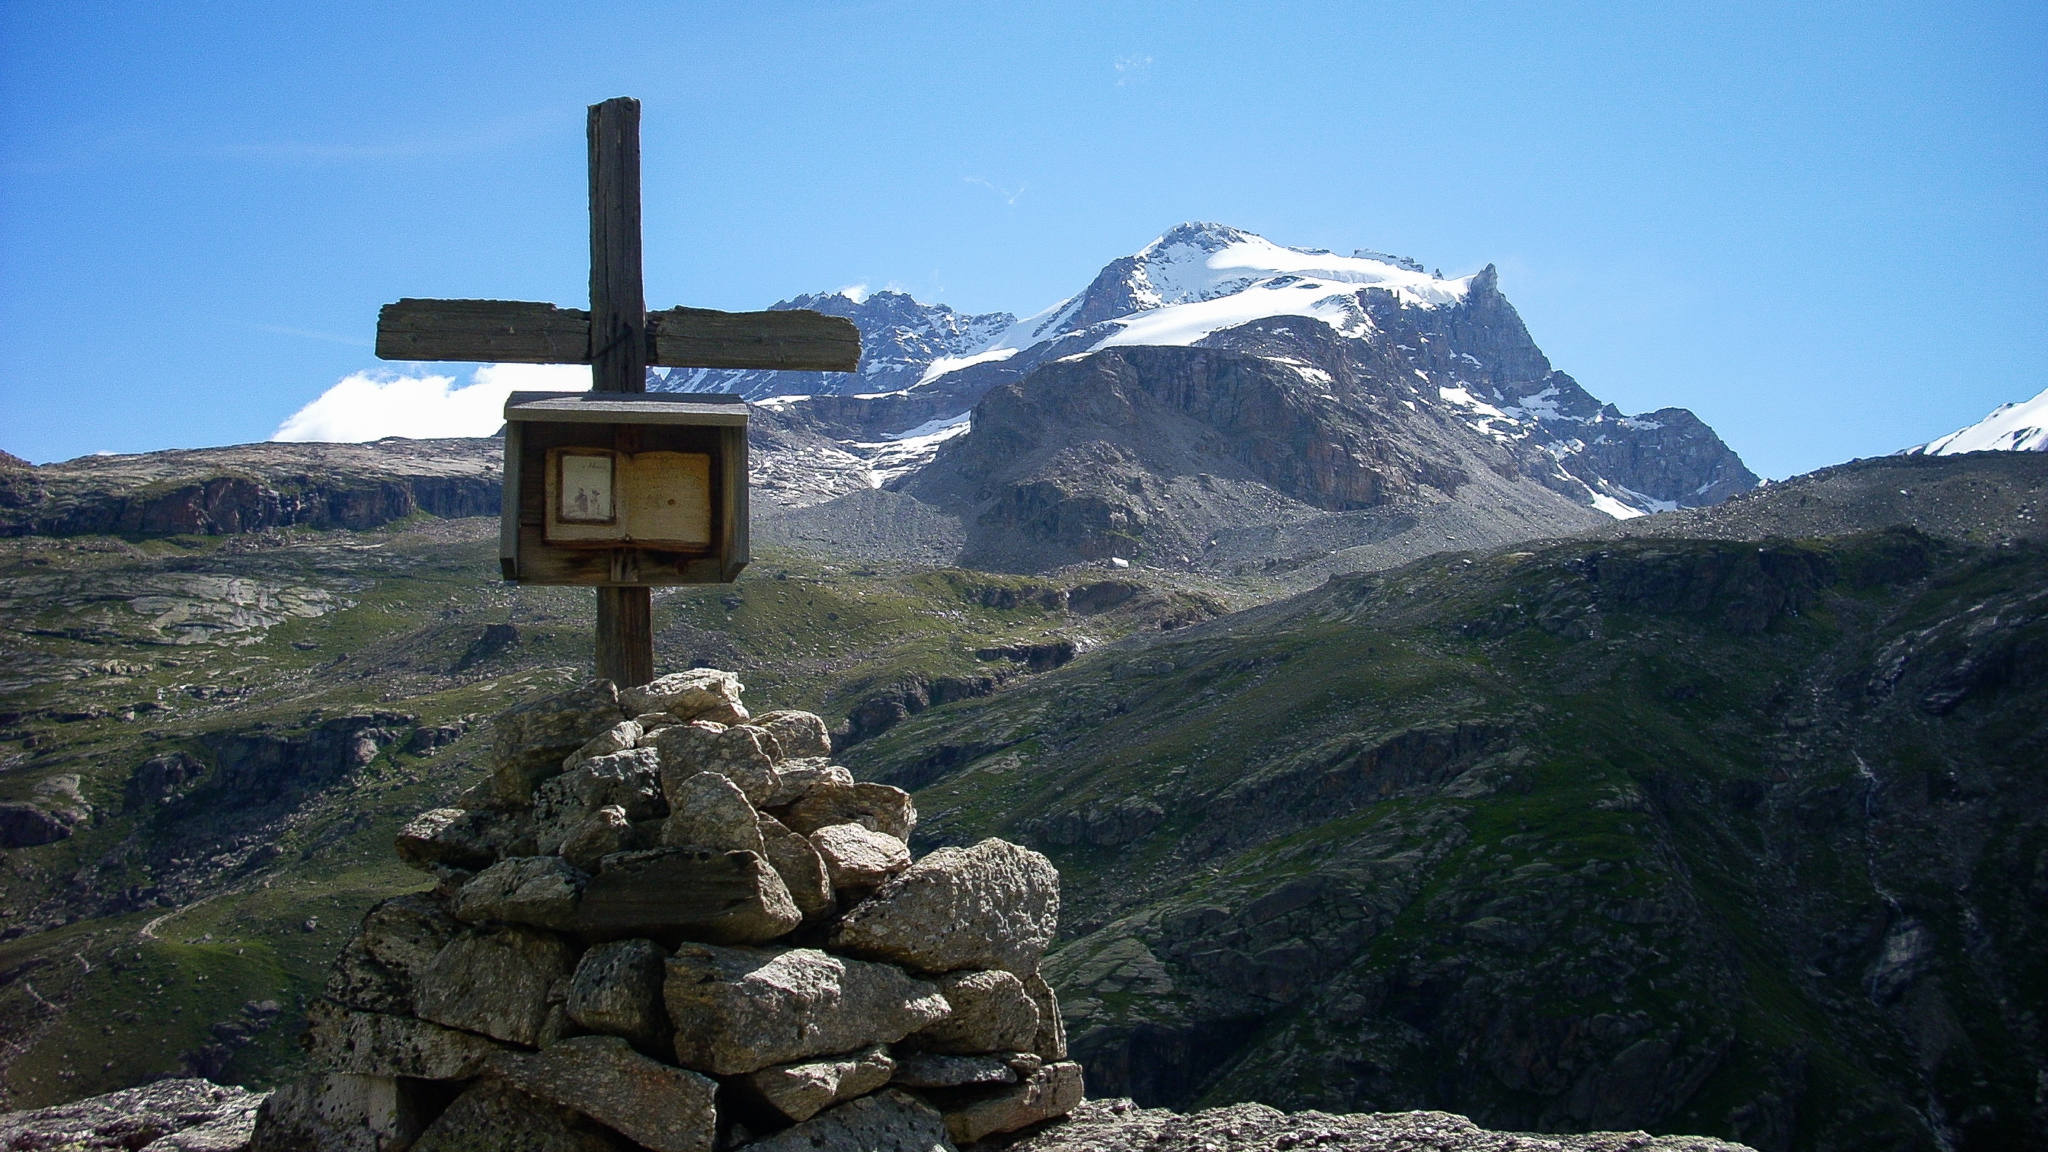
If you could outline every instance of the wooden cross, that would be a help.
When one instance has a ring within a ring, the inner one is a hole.
[[[642,281],[638,100],[621,96],[588,108],[591,263],[589,312],[521,301],[404,299],[384,307],[379,316],[376,355],[393,360],[591,364],[595,391],[644,392],[647,366],[853,371],[859,360],[859,334],[850,321],[806,311],[723,312],[690,308],[646,312]],[[630,585],[598,587],[596,651],[597,673],[625,687],[644,684],[654,678],[650,588]]]

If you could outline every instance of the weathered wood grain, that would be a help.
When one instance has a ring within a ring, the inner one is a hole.
[[[545,303],[495,300],[444,300],[407,298],[384,306],[380,311],[375,352],[381,358],[395,360],[542,363],[579,363],[589,361],[589,313]]]
[[[641,204],[638,100],[621,96],[590,107],[588,121],[590,220],[591,224],[590,347],[594,392],[644,393],[648,345],[642,278]],[[654,679],[650,591],[646,588],[603,587],[597,592],[596,661],[598,676],[630,688]]]
[[[648,314],[649,364],[678,367],[747,368],[829,371],[856,370],[860,355],[860,332],[850,320],[805,310],[732,312],[680,307]]]
[[[623,687],[636,687],[655,679],[651,619],[651,589],[646,586],[602,586],[597,589],[596,667],[598,678],[611,680]]]
[[[644,392],[647,355],[647,322],[642,283],[641,202],[639,132],[640,108],[637,100],[621,96],[590,107],[588,119],[591,276],[590,280],[591,322],[590,356],[594,391]]]
[[[380,313],[376,354],[391,360],[550,363],[589,363],[590,315],[584,311],[535,302],[488,300],[428,300],[407,298],[385,306]],[[644,364],[674,367],[745,368],[850,372],[857,367],[860,353],[859,332],[850,320],[805,310],[728,312],[688,307],[648,313]]]

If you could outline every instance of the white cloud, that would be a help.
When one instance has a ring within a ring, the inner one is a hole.
[[[837,291],[855,304],[863,303],[870,294],[870,286],[864,282],[844,286]]]
[[[270,439],[279,441],[363,442],[394,436],[416,438],[492,436],[502,424],[504,399],[516,390],[581,391],[591,387],[590,368],[577,365],[494,364],[477,366],[470,383],[457,387],[453,375],[404,375],[380,371],[352,373],[283,421]]]
[[[1117,75],[1116,86],[1122,87],[1132,82],[1143,78],[1149,71],[1153,63],[1153,58],[1149,55],[1129,55],[1118,58],[1114,63],[1114,69]]]
[[[979,185],[992,191],[1002,198],[1007,205],[1014,206],[1028,186],[1021,184],[1014,190],[1004,188],[985,178],[978,176],[967,176],[962,179],[968,183]]]

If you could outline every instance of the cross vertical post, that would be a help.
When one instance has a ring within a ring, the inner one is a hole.
[[[590,312],[539,302],[478,299],[402,299],[381,308],[377,329],[376,355],[387,360],[591,364],[592,392],[515,392],[505,403],[506,480],[500,519],[500,572],[513,583],[594,586],[597,590],[596,664],[599,675],[629,688],[654,678],[650,586],[731,582],[749,562],[746,405],[646,390],[647,366],[854,372],[860,360],[859,332],[849,320],[791,308],[739,313],[684,307],[647,312],[642,281],[639,102],[622,96],[588,108],[588,145],[591,255]],[[568,460],[582,458],[572,501]]]
[[[638,100],[620,96],[588,108],[589,189],[591,236],[590,315],[590,352],[594,392],[644,392],[647,363],[646,316],[642,278],[639,126],[640,108]],[[654,679],[650,588],[643,586],[603,586],[598,588],[595,655],[597,675],[625,687],[642,685]],[[621,442],[614,446],[624,453],[636,449],[636,444]],[[630,429],[620,429],[621,440],[631,436]]]

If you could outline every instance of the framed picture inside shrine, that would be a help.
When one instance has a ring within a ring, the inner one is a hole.
[[[713,394],[585,392],[514,392],[505,403],[505,472],[500,555],[503,578],[517,583],[632,587],[731,582],[749,561],[747,475],[747,407],[738,397]]]

